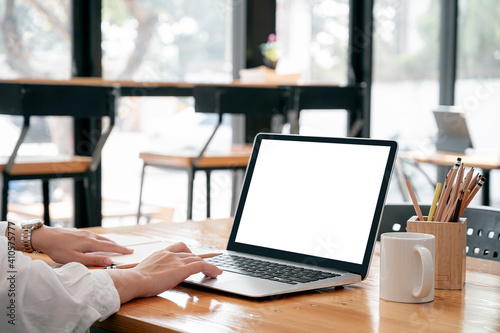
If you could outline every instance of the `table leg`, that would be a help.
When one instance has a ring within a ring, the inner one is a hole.
[[[43,205],[44,210],[43,214],[44,220],[45,225],[51,226],[50,217],[50,196],[49,185],[49,181],[48,179],[42,179]]]
[[[7,221],[8,198],[9,186],[9,181],[4,175],[3,179],[2,190],[2,194],[1,199],[2,197],[1,216],[1,221]]]
[[[483,169],[483,173],[486,178],[486,180],[482,187],[483,187],[482,191],[482,205],[489,206],[490,204],[490,185],[489,185],[491,181],[490,176],[490,170],[486,169]]]
[[[188,173],[188,188],[187,209],[187,220],[191,220],[192,218],[193,204],[193,195],[194,179],[194,175],[195,171],[193,167],[189,167],[187,171]]]
[[[210,218],[210,194],[211,170],[206,170],[206,211],[207,219]]]

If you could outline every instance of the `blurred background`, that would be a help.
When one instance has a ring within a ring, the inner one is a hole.
[[[228,83],[234,79],[234,43],[239,43],[242,36],[234,14],[247,1],[241,0],[180,0],[172,1],[150,0],[102,0],[101,34],[102,78],[112,80],[132,80],[146,83],[155,82]],[[398,140],[401,150],[433,151],[437,132],[432,112],[439,103],[439,57],[442,2],[429,0],[374,0],[373,21],[373,72],[370,137]],[[102,167],[103,226],[135,224],[142,164],[139,155],[140,151],[201,149],[217,122],[216,114],[194,114],[193,98],[143,97],[120,98],[116,126],[104,149]],[[496,0],[459,0],[455,93],[455,103],[466,115],[475,148],[496,151],[500,150],[500,131],[495,130],[500,119],[500,2]],[[275,0],[275,43],[279,56],[276,71],[283,73],[299,73],[304,81],[346,85],[349,77],[348,56],[350,2],[346,0]],[[0,79],[32,78],[69,79],[74,71],[72,60],[71,0],[3,0],[0,4]],[[150,171],[145,182],[143,201],[148,216],[153,219],[183,221],[186,217],[186,174],[181,171]],[[41,124],[38,131],[30,131],[20,151],[23,155],[73,154],[73,143],[67,139],[72,133],[72,119],[39,118],[32,120]],[[300,134],[347,136],[347,113],[340,110],[307,110],[301,113]],[[430,203],[438,176],[434,165],[403,163],[404,172],[410,176],[420,202]],[[60,180],[51,184],[53,225],[71,226],[72,180]],[[11,185],[10,201],[14,211],[40,211],[41,189],[38,181],[18,181]],[[212,218],[230,216],[231,176],[226,170],[213,173]],[[0,156],[7,156],[12,152],[23,119],[0,115]],[[210,148],[217,150],[228,149],[232,143],[234,118],[226,117]],[[194,220],[205,219],[204,175],[200,174],[195,185]],[[498,171],[491,171],[491,206],[500,206]],[[399,202],[405,200],[394,177],[387,202]]]

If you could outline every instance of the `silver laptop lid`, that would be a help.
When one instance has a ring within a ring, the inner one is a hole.
[[[397,143],[393,141],[345,138],[312,137],[293,135],[259,134],[255,139],[253,151],[246,174],[227,249],[241,252],[347,271],[359,274],[364,278],[367,274],[397,150]]]
[[[465,114],[456,110],[453,106],[440,106],[433,112],[438,130],[438,136],[436,142],[436,150],[464,153],[467,148],[472,148],[472,143],[466,121]]]

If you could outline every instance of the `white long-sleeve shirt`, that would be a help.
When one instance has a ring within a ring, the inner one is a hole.
[[[33,260],[18,251],[9,251],[8,239],[4,236],[7,226],[7,222],[0,222],[0,332],[85,332],[96,320],[104,320],[119,309],[120,305],[119,295],[110,276],[103,270],[89,270],[84,266],[78,263],[69,263],[57,269],[52,268],[41,260]]]

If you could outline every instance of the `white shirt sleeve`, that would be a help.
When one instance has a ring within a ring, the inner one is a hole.
[[[0,319],[0,332],[85,332],[97,320],[103,320],[118,310],[120,306],[119,295],[109,275],[104,270],[89,270],[83,265],[76,263],[67,264],[57,269],[52,268],[41,260],[33,260],[17,251],[13,251],[8,248],[8,241],[5,235],[6,222],[0,222],[0,307],[7,312]]]

